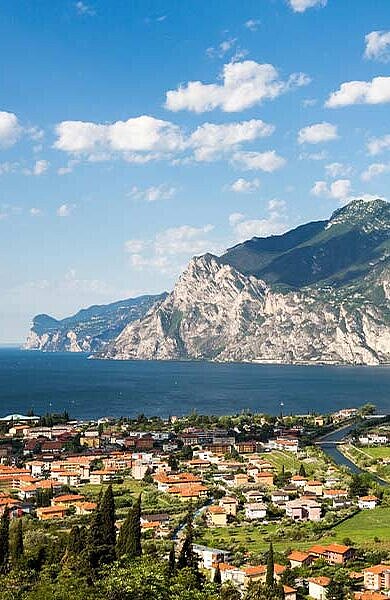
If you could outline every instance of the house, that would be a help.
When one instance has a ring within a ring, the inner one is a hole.
[[[170,494],[178,498],[183,501],[199,498],[206,497],[208,491],[207,487],[201,484],[192,484],[194,485],[179,486],[181,487],[176,486],[170,487],[166,490],[168,494]]]
[[[375,509],[378,503],[378,499],[376,496],[372,495],[367,495],[369,496],[365,496],[358,498],[358,507],[361,509]]]
[[[68,494],[55,497],[51,500],[51,506],[59,506],[69,508],[76,505],[77,503],[84,502],[85,499],[84,496],[76,494]]]
[[[346,499],[348,496],[348,491],[343,489],[324,489],[323,491],[323,495],[324,499],[333,499],[331,500],[343,498]]]
[[[241,454],[252,454],[256,452],[257,448],[257,442],[255,441],[245,441],[241,442],[237,442],[235,445],[235,449]]]
[[[208,508],[207,514],[208,520],[211,526],[222,527],[227,525],[227,514],[223,508],[219,506],[215,506],[213,505]]]
[[[53,519],[62,518],[66,515],[67,509],[63,506],[50,506],[48,507],[40,507],[36,509],[36,515],[39,520],[49,520]]]
[[[300,475],[294,475],[291,479],[291,484],[295,486],[297,488],[303,488],[306,486],[308,479]]]
[[[141,461],[135,461],[132,467],[131,472],[133,478],[137,480],[142,480],[148,472],[150,468],[148,464],[144,463]]]
[[[318,558],[322,558],[329,564],[333,564],[337,565],[344,564],[354,556],[354,550],[352,547],[338,544],[331,544],[327,546],[316,545],[312,546],[308,551],[309,554]]]
[[[263,491],[255,490],[250,490],[244,494],[245,498],[246,499],[248,503],[255,503],[262,502],[264,498],[264,493]]]
[[[263,503],[248,503],[244,505],[245,513],[245,518],[250,520],[265,519],[267,512],[267,506]]]
[[[248,480],[248,475],[243,473],[238,473],[234,475],[234,487],[241,487],[247,484],[248,484],[249,478]]]
[[[203,546],[204,545],[193,544],[193,549],[194,553],[198,556],[199,560],[198,565],[206,569],[211,569],[215,565],[221,563],[228,563],[231,554],[229,551]]]
[[[190,485],[202,484],[202,480],[199,476],[192,473],[184,472],[183,473],[173,474],[159,473],[153,476],[154,483],[157,483],[158,490],[164,492],[175,487],[178,488],[183,487],[187,487]]]
[[[87,502],[80,502],[76,504],[75,503],[75,507],[76,515],[86,515],[92,513],[97,507],[97,503],[93,502],[89,502],[85,501]]]
[[[283,490],[276,490],[272,492],[271,497],[271,501],[274,503],[278,503],[285,502],[289,500],[289,495]]]
[[[317,600],[326,600],[326,596],[327,588],[331,582],[331,580],[329,577],[320,576],[320,577],[308,578],[309,588],[309,596]]]
[[[296,593],[297,593],[295,589],[289,586],[285,585],[283,585],[284,597],[285,600],[296,600]]]
[[[379,592],[367,591],[363,591],[365,592],[355,592],[354,595],[354,600],[388,600],[389,596],[385,594],[383,594]]]
[[[296,521],[319,521],[321,518],[321,506],[316,500],[304,497],[302,497],[287,502],[285,503],[286,516]]]
[[[219,506],[224,509],[227,515],[236,516],[237,512],[238,504],[239,504],[237,499],[233,497],[227,496],[224,497],[219,500]]]
[[[111,469],[105,469],[99,470],[91,471],[90,476],[90,483],[95,485],[99,485],[110,482],[116,479],[116,471]]]
[[[259,484],[263,487],[272,487],[273,485],[274,474],[268,471],[262,471],[255,476],[255,480],[257,484]]]
[[[369,590],[373,590],[390,589],[390,565],[379,564],[374,566],[364,569],[363,573],[364,575],[364,587]]]
[[[257,566],[253,566],[243,567],[242,569],[244,573],[244,588],[248,587],[251,582],[260,582],[265,583],[266,579],[266,575],[267,569],[266,565],[261,565]],[[276,581],[279,581],[280,577],[286,569],[286,567],[275,562],[274,567],[274,576]]]
[[[323,492],[323,485],[320,481],[314,480],[308,480],[304,488],[304,491],[310,494],[314,494],[317,496],[322,496]]]
[[[169,514],[165,513],[154,513],[152,514],[143,514],[140,519],[141,523],[142,524],[154,522],[158,522],[161,525],[166,525],[170,522],[170,518]]]
[[[311,564],[313,559],[311,555],[305,552],[294,550],[288,555],[288,559],[290,562],[291,568],[294,568],[298,567],[299,568],[303,566],[307,566]]]

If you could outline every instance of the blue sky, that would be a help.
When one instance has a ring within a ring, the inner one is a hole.
[[[334,210],[357,195],[387,197],[390,171],[390,5],[388,0],[174,0],[90,0],[83,2],[21,0],[0,5],[0,342],[21,342],[35,313],[46,312],[60,318],[88,305],[170,288],[192,255],[209,251],[220,253],[228,246],[256,235],[278,234],[305,221],[326,218]]]

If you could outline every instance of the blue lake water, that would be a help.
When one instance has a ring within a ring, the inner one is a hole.
[[[229,363],[220,364],[199,362],[113,361],[89,360],[86,355],[59,353],[48,354],[11,349],[0,349],[0,416],[32,409],[37,414],[67,410],[73,418],[94,418],[104,416],[134,416],[140,413],[164,416],[185,414],[193,411],[206,414],[231,414],[247,409],[251,411],[279,414],[283,402],[283,413],[303,414],[309,411],[328,412],[345,407],[359,406],[367,402],[375,403],[379,412],[390,412],[390,367],[358,367],[266,365]]]

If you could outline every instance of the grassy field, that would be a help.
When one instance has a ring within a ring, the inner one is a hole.
[[[345,538],[350,538],[356,546],[382,548],[390,549],[390,527],[385,525],[390,522],[390,508],[378,508],[374,510],[362,511],[341,524],[336,526],[319,539],[315,540],[289,540],[288,535],[282,540],[276,539],[272,541],[276,552],[283,552],[289,548],[306,549],[315,544],[342,543]],[[252,553],[262,552],[267,549],[278,524],[266,525],[233,526],[221,528],[206,529],[199,542],[210,546],[222,548],[244,546]],[[381,541],[375,541],[376,537]]]
[[[360,448],[360,450],[371,457],[375,459],[390,458],[390,446],[385,446],[381,447],[366,447]]]
[[[322,453],[318,450],[308,449],[305,457],[297,458],[293,452],[274,450],[271,452],[264,454],[264,459],[274,465],[278,472],[282,471],[283,464],[286,471],[294,473],[298,472],[302,463],[304,465],[307,475],[311,476],[317,473],[323,473],[326,464],[322,458]]]

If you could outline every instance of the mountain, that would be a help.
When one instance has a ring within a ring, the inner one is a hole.
[[[365,364],[390,363],[390,204],[382,200],[369,201],[356,200],[332,214],[329,220],[306,224],[283,235],[266,238],[254,238],[230,249],[221,258],[208,254],[192,259],[171,294],[157,302],[142,318],[126,326],[116,339],[105,347],[99,356],[105,358],[128,359],[203,359],[223,361],[296,362]]]
[[[59,320],[45,314],[36,315],[33,320],[33,325],[29,333],[24,348],[54,352],[60,351],[83,352],[81,351],[94,352],[100,350],[110,341],[116,338],[128,324],[144,316],[156,301],[164,300],[167,294],[166,293],[159,295],[147,295],[116,302],[106,305],[97,305],[81,310],[72,316]]]

